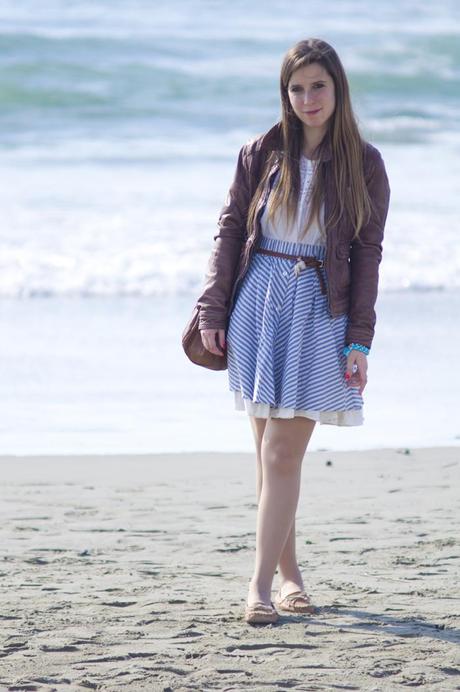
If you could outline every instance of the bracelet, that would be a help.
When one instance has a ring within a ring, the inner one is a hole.
[[[357,350],[362,352],[366,354],[364,355],[369,355],[370,350],[369,348],[363,345],[356,343],[351,343],[343,349],[343,354],[347,357],[351,350]]]

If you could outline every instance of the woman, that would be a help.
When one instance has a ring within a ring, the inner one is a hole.
[[[280,79],[282,120],[264,134],[241,147],[235,177],[219,219],[219,227],[203,293],[199,299],[199,327],[204,346],[214,354],[227,354],[230,390],[234,392],[236,409],[248,411],[256,445],[258,504],[255,565],[245,609],[245,620],[252,623],[276,622],[279,609],[292,612],[314,612],[295,555],[295,516],[299,495],[302,461],[316,422],[339,425],[360,425],[363,421],[363,391],[367,382],[367,359],[374,333],[379,264],[390,195],[388,180],[380,152],[361,137],[351,106],[347,77],[336,51],[324,41],[312,38],[293,45],[283,60]],[[279,566],[280,590],[271,601],[272,580]]]

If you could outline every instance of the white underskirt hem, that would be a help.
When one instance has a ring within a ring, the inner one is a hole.
[[[323,411],[313,410],[306,410],[278,407],[273,407],[269,404],[255,402],[243,397],[240,391],[234,391],[235,403],[236,410],[245,410],[250,415],[262,418],[267,418],[271,417],[276,418],[290,419],[299,416],[307,417],[320,423],[341,426],[351,426],[362,425],[364,420],[363,413],[363,409],[337,410],[338,411],[330,410]]]

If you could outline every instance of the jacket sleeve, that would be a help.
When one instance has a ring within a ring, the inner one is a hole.
[[[209,260],[202,293],[197,302],[200,309],[199,314],[199,329],[226,329],[226,324],[228,307],[242,246],[246,239],[246,228],[248,211],[250,203],[249,177],[247,144],[240,149],[234,177],[218,220],[218,231],[214,236],[214,246]]]
[[[379,267],[382,257],[382,246],[385,224],[388,211],[390,196],[390,187],[383,160],[379,152],[375,149],[375,153],[366,182],[369,194],[374,207],[369,222],[362,227],[358,238],[352,242],[350,256],[351,276],[349,316],[346,338],[346,343],[359,343],[370,348],[373,339],[376,321],[375,304],[377,298],[379,275]]]

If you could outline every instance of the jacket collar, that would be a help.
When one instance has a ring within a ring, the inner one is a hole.
[[[278,122],[259,138],[258,148],[264,150],[280,150],[282,146],[282,129],[281,122]],[[332,157],[331,147],[328,139],[325,143],[325,148],[323,154],[323,161],[329,161]]]

